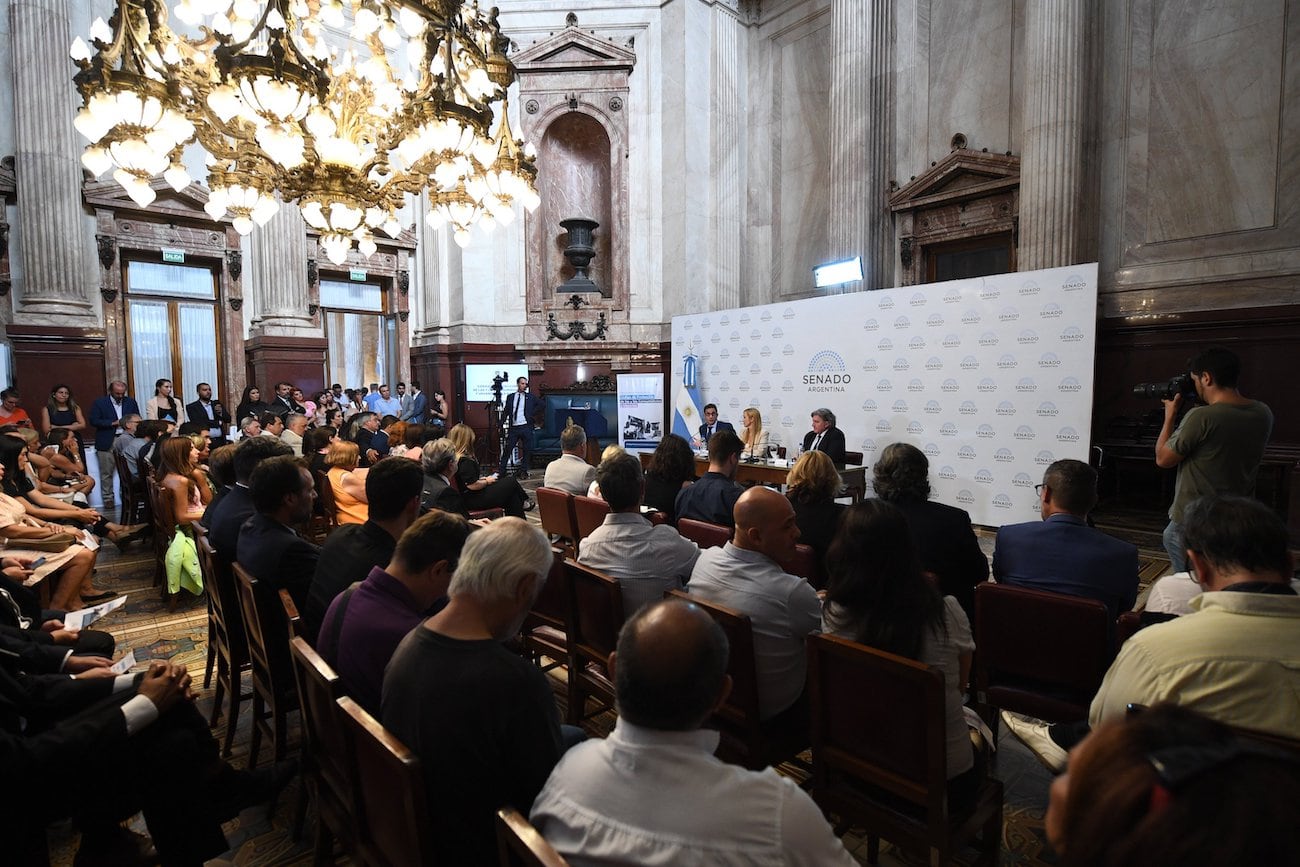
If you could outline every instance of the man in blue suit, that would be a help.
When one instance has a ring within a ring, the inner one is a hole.
[[[402,416],[402,420],[417,424],[426,424],[428,412],[428,398],[422,390],[419,381],[412,379],[411,386],[412,391],[409,397],[409,406]]]
[[[734,432],[733,424],[718,421],[718,410],[717,405],[709,402],[703,409],[704,424],[699,425],[696,446],[706,446],[713,435],[718,432],[725,430]]]
[[[1097,474],[1087,463],[1066,459],[1050,464],[1038,488],[1042,521],[1004,526],[997,533],[992,569],[998,583],[1096,599],[1106,604],[1111,620],[1134,606],[1138,588],[1138,557],[1136,547],[1088,526],[1085,518],[1097,500]]]
[[[508,458],[516,442],[520,445],[520,467],[518,478],[527,479],[532,441],[532,431],[536,418],[542,411],[542,402],[528,392],[528,379],[520,376],[517,380],[517,392],[506,397],[503,417],[508,427],[508,431],[503,441],[499,471],[502,476],[506,474]]]
[[[115,464],[112,449],[116,437],[122,433],[121,421],[124,416],[133,414],[139,417],[140,411],[137,402],[127,394],[127,385],[124,381],[116,380],[109,383],[109,394],[99,398],[92,404],[89,422],[95,430],[95,447],[99,467],[101,495],[104,509],[113,509],[115,504],[114,489]]]

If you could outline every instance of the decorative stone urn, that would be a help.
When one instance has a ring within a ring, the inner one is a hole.
[[[579,293],[600,293],[599,287],[587,275],[588,266],[596,254],[593,238],[593,232],[600,224],[592,219],[575,217],[561,220],[560,225],[567,231],[569,242],[564,251],[564,255],[575,271],[574,276],[556,288],[556,294]]]

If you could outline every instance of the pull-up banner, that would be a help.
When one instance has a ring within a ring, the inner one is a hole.
[[[721,418],[740,429],[741,413],[747,406],[758,409],[772,442],[795,450],[810,427],[810,412],[824,406],[835,414],[849,451],[861,451],[868,467],[890,442],[910,442],[928,455],[933,499],[965,509],[976,523],[993,526],[1036,519],[1039,505],[1034,490],[1048,464],[1060,458],[1088,459],[1095,347],[1097,264],[1092,264],[842,295],[673,318],[673,394],[684,393],[683,371],[693,369],[700,401],[719,405]],[[680,404],[674,411],[674,429],[682,425]]]

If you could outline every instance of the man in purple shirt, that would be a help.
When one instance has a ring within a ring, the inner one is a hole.
[[[339,594],[328,608],[317,641],[317,649],[339,675],[346,693],[372,713],[378,716],[384,671],[399,642],[429,614],[444,605],[447,589],[469,531],[468,522],[459,515],[435,509],[414,522],[399,538],[392,559],[385,568],[374,567],[366,578]]]

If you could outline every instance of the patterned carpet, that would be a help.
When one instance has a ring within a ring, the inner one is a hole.
[[[101,549],[96,584],[128,593],[128,603],[95,625],[115,634],[120,655],[134,649],[139,671],[152,659],[168,659],[186,664],[200,686],[206,656],[207,618],[205,601],[191,598],[170,611],[151,584],[154,566],[151,549],[137,543],[124,555],[110,545]],[[1052,776],[1017,739],[1001,731],[995,771],[1006,787],[1002,860],[1005,865],[1055,864],[1043,827],[1043,817]],[[263,807],[249,809],[224,827],[231,849],[210,865],[310,865],[313,818],[310,809],[302,839],[293,841],[290,831],[301,784],[295,780],[280,798],[273,816]],[[52,824],[48,832],[52,865],[70,865],[79,839],[69,822]],[[247,705],[241,715],[231,763],[237,768],[246,765],[249,716]],[[1142,550],[1143,586],[1168,566],[1158,550]],[[843,840],[858,861],[866,863],[866,840],[859,830],[850,830]],[[887,844],[882,847],[881,863],[887,865],[925,863],[890,850]],[[613,725],[612,713],[593,719],[588,727],[593,736],[603,736]],[[562,669],[555,669],[551,674],[562,711],[564,703]],[[211,707],[212,691],[200,689],[197,701],[206,717]],[[978,530],[983,550],[991,556],[993,532]],[[802,781],[803,775],[797,767],[784,766],[778,770]],[[523,485],[531,491],[539,485],[541,473]],[[146,831],[141,817],[136,816],[131,827]],[[295,716],[291,720],[292,737],[298,737]],[[340,857],[337,863],[350,864],[350,859]],[[221,735],[223,722],[213,734]],[[528,517],[537,523],[535,510]]]

